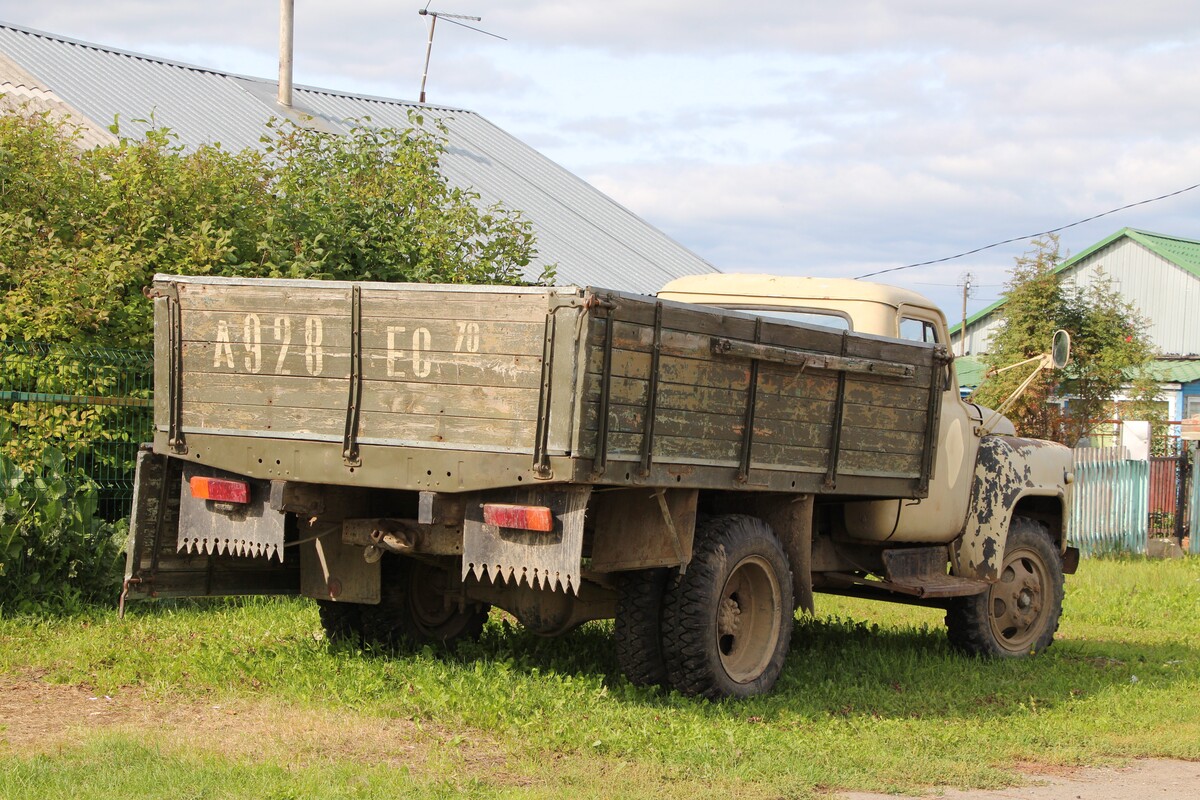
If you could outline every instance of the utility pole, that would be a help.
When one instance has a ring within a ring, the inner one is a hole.
[[[975,276],[970,272],[964,272],[959,278],[962,289],[962,314],[961,318],[959,356],[965,355],[965,345],[967,333],[966,325],[967,321],[967,300],[971,293],[975,279]]]
[[[279,66],[279,76],[277,96],[278,103],[285,107],[292,107],[293,98],[294,0],[281,0],[280,9]]]

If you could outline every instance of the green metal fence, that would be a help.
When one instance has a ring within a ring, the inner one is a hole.
[[[148,351],[22,342],[0,342],[0,420],[5,421],[4,452],[21,463],[37,459],[47,445],[61,450],[75,466],[87,472],[100,488],[100,511],[111,520],[127,515],[131,501],[136,454],[140,443],[152,439],[153,357]]]

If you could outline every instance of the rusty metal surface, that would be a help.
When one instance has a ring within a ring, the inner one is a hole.
[[[549,506],[555,515],[555,530],[546,533],[497,527],[483,522],[482,502],[468,502],[464,524],[462,574],[464,580],[471,576],[480,581],[489,579],[493,582],[578,594],[580,590],[583,534],[586,508],[591,489],[587,486],[544,487],[487,494],[487,502],[507,502],[520,505]]]
[[[592,503],[595,525],[591,556],[591,567],[596,573],[686,564],[691,559],[698,494],[697,490],[657,490],[648,488],[605,491],[595,496]]]
[[[371,561],[364,557],[365,548],[342,542],[342,526],[335,524],[317,524],[322,527],[309,530],[302,529],[300,550],[301,572],[301,595],[318,599],[371,604],[379,604],[381,595],[381,568],[379,559]]]

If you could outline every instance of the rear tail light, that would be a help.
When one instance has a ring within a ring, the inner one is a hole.
[[[241,481],[208,477],[194,476],[189,481],[191,493],[194,498],[223,502],[245,504],[249,502],[249,483]]]
[[[554,517],[551,509],[546,507],[497,504],[484,504],[483,509],[484,523],[498,527],[543,532],[550,532],[554,530]]]

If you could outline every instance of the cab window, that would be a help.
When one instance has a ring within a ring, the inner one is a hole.
[[[724,306],[731,310],[735,310],[770,319],[779,319],[811,325],[833,328],[837,330],[852,330],[849,318],[843,313],[832,311],[808,309],[793,309],[773,307],[753,306]]]
[[[936,326],[931,321],[908,317],[901,317],[899,328],[900,339],[929,343],[938,343]]]

